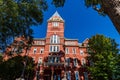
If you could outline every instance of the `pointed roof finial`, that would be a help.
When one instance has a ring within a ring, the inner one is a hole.
[[[53,16],[49,18],[48,21],[63,21],[64,23],[64,21],[57,11],[52,15]]]

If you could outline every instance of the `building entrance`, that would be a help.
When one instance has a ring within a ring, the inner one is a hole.
[[[58,69],[52,71],[51,69],[46,69],[45,68],[44,73],[43,77],[44,75],[44,80],[53,80],[51,79],[56,80],[61,80],[61,71],[62,70]]]

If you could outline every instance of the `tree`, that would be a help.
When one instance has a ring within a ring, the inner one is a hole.
[[[31,38],[33,37],[31,36],[33,32],[31,28],[29,27],[33,25],[41,24],[43,20],[43,11],[47,9],[47,4],[45,0],[0,0],[0,23],[1,21],[0,26],[0,45],[1,43],[0,47],[4,50],[8,44],[12,43],[12,41],[16,36],[20,36],[24,35],[27,40],[28,37]]]
[[[3,59],[1,52],[0,55],[0,63],[2,63]]]
[[[85,3],[87,7],[91,7],[95,10],[100,14],[105,15],[105,14],[109,16],[112,22],[119,33],[120,33],[120,1],[118,0],[85,0]]]
[[[120,80],[120,54],[118,54],[117,61],[117,63],[116,68],[117,68],[116,72],[114,76],[115,76],[115,80]]]
[[[24,63],[26,56],[16,56],[14,57],[13,57],[7,60],[8,61],[3,61],[0,65],[0,76],[1,80],[15,80],[17,78],[21,77],[21,76],[23,69],[23,68],[25,64]],[[24,77],[26,80],[33,80],[33,79],[35,75],[34,67],[35,65],[33,59],[30,57],[28,57],[27,61],[28,59],[25,70]]]
[[[3,50],[5,50],[6,46],[10,45],[15,38],[15,37],[22,36],[24,35],[26,39],[31,41],[33,31],[30,27],[33,25],[37,25],[42,23],[43,19],[43,12],[47,10],[48,7],[47,2],[46,0],[0,0],[0,48]],[[65,1],[66,0],[52,0],[52,2],[51,3],[55,5],[57,7],[63,6]]]
[[[118,68],[116,67],[118,62],[118,58],[117,60],[118,55],[118,51],[116,42],[113,39],[109,38],[108,38],[102,35],[98,35],[94,36],[89,39],[89,44],[88,42],[89,48],[88,47],[89,52],[87,53],[91,56],[88,56],[88,60],[90,61],[90,67],[89,65],[88,69],[90,72],[91,78],[94,80],[115,80],[113,76],[114,76]]]

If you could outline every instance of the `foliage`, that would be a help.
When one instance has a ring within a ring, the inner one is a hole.
[[[89,40],[89,46],[88,50],[89,48],[89,53],[90,57],[89,55],[88,59],[90,62],[90,67],[89,65],[88,69],[90,72],[91,78],[94,80],[114,80],[114,77],[113,77],[115,74],[118,68],[116,67],[118,62],[117,62],[118,60],[117,59],[118,51],[116,42],[113,39],[109,38],[108,38],[102,35],[98,35],[91,37]]]
[[[0,23],[1,21],[0,26],[0,42],[1,46],[0,47],[2,48],[6,48],[4,47],[8,45],[6,44],[10,44],[10,41],[14,39],[14,37],[18,36],[23,35],[27,38],[27,37],[32,38],[32,36],[31,36],[33,32],[33,30],[29,27],[32,25],[34,25],[41,24],[43,20],[43,11],[47,9],[47,4],[45,0],[0,0]]]
[[[103,16],[108,15],[112,22],[115,27],[120,34],[120,22],[118,21],[120,18],[120,14],[119,10],[120,6],[119,4],[119,0],[110,0],[112,1],[106,0],[83,0],[85,1],[85,5],[88,7],[91,7],[95,10],[101,15]]]
[[[85,0],[85,4],[87,7],[91,7],[95,10],[100,14],[104,16],[106,15],[106,13],[103,7],[103,5],[102,0]]]
[[[23,56],[17,56],[13,57],[9,59],[8,60],[1,63],[0,66],[0,76],[1,80],[15,80],[15,79],[20,77],[22,73],[24,67],[24,63],[25,59],[26,56],[22,57]],[[26,65],[24,77],[25,77],[25,79],[29,80],[33,80],[34,74],[35,76],[34,67],[34,63],[31,57],[28,57],[27,61],[28,59],[28,61]]]
[[[120,80],[120,54],[118,54],[117,61],[116,69],[117,68],[115,75],[114,74],[115,80]]]
[[[29,37],[29,39],[32,38],[33,31],[30,27],[33,25],[37,25],[42,23],[43,21],[43,12],[47,10],[48,7],[47,2],[46,0],[0,0],[0,48],[2,48],[2,50],[5,50],[6,46],[7,46],[12,43],[12,42],[16,36],[19,36],[24,35],[26,39]],[[53,3],[56,7],[60,7],[64,5],[65,0],[52,0],[52,5]]]
[[[0,55],[0,64],[3,60],[3,58],[1,52]]]
[[[65,1],[66,0],[53,0],[52,3],[53,5],[54,3],[55,7],[61,7],[62,6],[63,8]]]

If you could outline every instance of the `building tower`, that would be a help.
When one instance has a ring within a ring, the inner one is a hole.
[[[53,52],[57,52],[61,50],[64,51],[63,49],[64,39],[64,21],[58,13],[57,11],[52,15],[53,16],[49,18],[48,21],[47,31],[46,38],[46,51]]]

